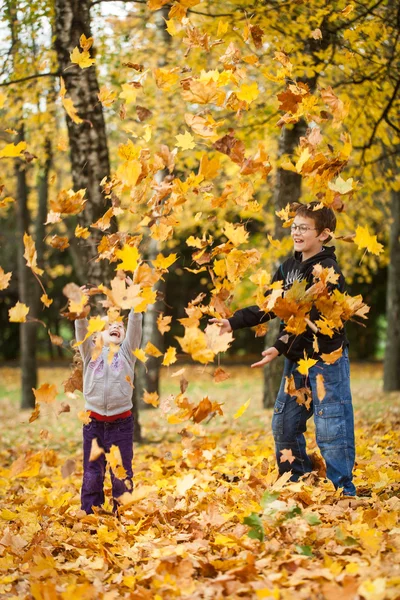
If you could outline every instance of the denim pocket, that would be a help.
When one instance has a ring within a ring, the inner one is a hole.
[[[274,434],[282,435],[284,430],[284,414],[285,403],[281,402],[277,400],[274,407],[274,412],[272,420],[272,430]]]
[[[335,440],[343,435],[344,421],[344,406],[340,403],[325,404],[320,403],[315,409],[314,417],[315,415],[316,434],[317,442],[330,442]]]
[[[125,418],[118,422],[117,427],[118,431],[121,433],[125,433],[129,434],[133,433],[133,420],[132,416]]]

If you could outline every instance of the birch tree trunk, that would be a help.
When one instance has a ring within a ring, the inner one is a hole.
[[[87,201],[85,209],[78,218],[81,226],[88,227],[105,213],[107,208],[105,199],[100,187],[101,180],[110,174],[109,156],[103,110],[97,96],[99,89],[95,67],[93,66],[82,70],[78,65],[71,66],[70,53],[75,46],[79,46],[79,38],[83,33],[87,38],[91,36],[90,13],[90,2],[86,0],[55,0],[55,47],[59,65],[68,95],[72,100],[83,123],[76,124],[67,116],[67,123],[73,184],[75,191],[85,188]],[[78,259],[77,270],[86,280],[82,282],[98,285],[112,275],[113,271],[107,261],[95,262],[97,247],[102,235],[98,229],[92,229],[90,237],[86,240],[71,240],[76,245],[80,244],[79,248],[74,248],[72,254]],[[109,231],[116,231],[116,223],[114,218]],[[91,49],[91,56],[95,51]]]
[[[392,220],[390,229],[389,258],[387,289],[387,309],[386,314],[388,323],[384,365],[384,390],[389,391],[400,390],[400,283],[400,191],[391,190],[391,210]]]

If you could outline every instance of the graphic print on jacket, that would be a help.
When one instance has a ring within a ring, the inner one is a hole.
[[[308,357],[319,359],[321,353],[330,353],[342,346],[347,347],[348,343],[344,328],[338,331],[336,330],[331,338],[318,332],[317,337],[319,348],[319,354],[313,350],[313,332],[308,326],[304,332],[297,336],[286,331],[285,324],[281,322],[280,332],[276,341],[273,345],[279,352],[291,360],[296,362],[304,357],[304,351]],[[334,247],[323,247],[321,252],[303,262],[301,253],[297,252],[281,264],[271,282],[282,281],[284,291],[289,290],[295,281],[307,280],[307,288],[313,284],[313,270],[315,265],[319,264],[324,268],[332,267],[339,276],[336,287],[340,292],[344,292],[345,286],[344,277],[337,263]],[[229,320],[232,330],[248,327],[252,327],[273,319],[276,315],[272,312],[263,312],[258,306],[254,305],[237,311]],[[314,306],[310,313],[310,320],[314,322],[320,315]]]

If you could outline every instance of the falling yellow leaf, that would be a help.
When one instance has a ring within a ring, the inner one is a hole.
[[[309,369],[313,367],[318,361],[314,359],[308,358],[304,353],[304,359],[300,359],[298,362],[298,366],[297,371],[298,369],[299,373],[305,376],[308,376]]]
[[[183,150],[193,149],[196,145],[193,137],[190,133],[190,132],[186,130],[184,134],[179,134],[175,136],[176,142],[176,146],[182,149]]]
[[[91,411],[86,411],[82,410],[77,413],[78,419],[85,425],[89,424],[91,421],[91,416],[90,418]]]
[[[225,222],[223,228],[223,232],[226,236],[232,243],[235,246],[239,246],[240,244],[247,243],[249,234],[245,229],[244,225],[235,225],[231,223]]]
[[[155,260],[151,261],[154,267],[158,269],[165,270],[167,270],[177,259],[177,255],[175,254],[170,254],[170,255],[166,257],[159,253]]]
[[[4,271],[0,266],[0,290],[3,290],[8,288],[9,284],[12,274],[12,272],[6,273]]]
[[[144,363],[148,360],[148,357],[146,355],[144,350],[139,348],[138,348],[133,351],[132,352],[133,355],[139,360]]]
[[[27,261],[27,265],[31,268],[33,272],[41,276],[44,272],[43,270],[37,267],[37,254],[34,241],[30,235],[24,233],[23,240],[24,245],[25,249],[24,257]]]
[[[162,356],[162,352],[154,345],[149,341],[148,341],[144,350],[145,354],[157,358],[161,356]]]
[[[119,250],[115,253],[117,258],[122,261],[116,268],[118,270],[124,270],[134,272],[138,265],[139,253],[138,249],[134,246],[125,245],[122,250]]]
[[[157,319],[157,326],[161,334],[163,334],[167,332],[171,329],[170,324],[172,320],[172,316],[164,316],[162,312]]]
[[[99,332],[103,331],[105,327],[106,323],[100,316],[96,316],[89,319],[88,325],[87,332],[83,340],[79,341],[76,342],[76,346],[80,346],[87,339],[92,335]]]
[[[57,393],[57,387],[53,384],[43,383],[38,389],[32,388],[36,401],[40,403],[51,404],[55,402],[56,397]]]
[[[49,298],[47,294],[43,294],[40,299],[43,304],[47,307],[48,307],[53,303],[53,299]]]
[[[176,354],[176,348],[174,347],[169,347],[164,355],[164,358],[161,365],[168,366],[176,362],[177,359]]]
[[[26,317],[29,312],[29,308],[25,304],[21,303],[18,301],[15,306],[10,309],[9,310],[9,321],[12,322],[17,322],[22,323],[26,322]]]
[[[322,374],[317,374],[316,378],[317,388],[317,395],[320,402],[322,402],[325,397],[326,393],[324,382],[324,378]]]
[[[259,92],[258,86],[256,82],[249,84],[242,84],[239,91],[236,94],[237,98],[248,103],[249,104],[258,98]]]
[[[77,225],[75,229],[75,237],[80,238],[87,239],[90,235],[88,228],[81,227],[80,225]]]
[[[97,438],[93,438],[92,441],[90,454],[89,459],[90,462],[97,460],[101,455],[105,453],[104,448],[101,448],[98,443]]]
[[[339,347],[337,350],[331,353],[327,354],[321,353],[321,359],[327,364],[332,364],[334,363],[342,356],[343,352],[343,348]]]
[[[159,396],[157,392],[154,392],[150,393],[145,390],[144,389],[143,397],[143,401],[147,404],[151,405],[154,407],[158,407],[159,405]]]
[[[17,144],[7,144],[4,148],[0,150],[0,158],[7,158],[9,157],[14,158],[23,156],[23,152],[27,149],[27,143],[24,141],[22,141]]]
[[[248,399],[236,412],[233,417],[235,419],[237,419],[241,417],[248,408],[250,404],[251,399]]]
[[[119,97],[123,99],[127,104],[131,104],[136,102],[136,99],[139,92],[139,89],[128,83],[124,83],[123,85],[122,83],[122,92],[120,92]]]
[[[378,256],[384,249],[383,245],[377,241],[377,236],[369,234],[368,227],[357,226],[356,233],[354,238],[354,242],[360,249],[365,248],[370,252]]]
[[[121,454],[120,450],[118,446],[112,445],[110,449],[110,452],[106,454],[107,461],[116,477],[120,479],[125,479],[127,476],[126,470],[123,466]]]
[[[70,59],[72,63],[76,64],[82,69],[90,67],[96,62],[95,59],[90,58],[89,52],[85,50],[80,52],[78,47],[75,47],[70,55]]]

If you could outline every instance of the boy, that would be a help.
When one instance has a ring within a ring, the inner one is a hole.
[[[140,346],[142,331],[142,314],[130,310],[126,334],[123,323],[119,321],[111,322],[101,333],[103,344],[101,353],[94,361],[92,357],[93,341],[91,336],[78,347],[83,360],[83,388],[85,400],[85,409],[90,411],[91,422],[83,427],[83,480],[81,492],[81,508],[88,514],[93,513],[93,506],[101,506],[104,502],[104,492],[103,488],[106,464],[104,452],[95,460],[89,461],[93,439],[96,439],[99,446],[107,453],[113,445],[119,448],[126,476],[124,480],[117,478],[111,469],[112,490],[114,511],[118,508],[117,498],[127,491],[132,491],[133,428],[132,403],[131,399],[132,393],[131,383],[127,379],[133,382],[135,358],[131,352]],[[76,340],[81,342],[86,336],[88,324],[87,319],[77,319],[75,323]],[[109,365],[108,360],[110,342],[119,347]],[[87,289],[81,288],[84,293]]]
[[[356,489],[352,481],[355,456],[354,423],[351,394],[347,339],[344,330],[335,330],[331,338],[318,332],[317,336],[319,353],[315,352],[313,346],[313,333],[309,327],[299,336],[286,332],[282,322],[280,332],[274,345],[263,352],[263,358],[251,367],[263,366],[272,361],[280,354],[285,354],[285,365],[281,384],[275,404],[272,426],[279,472],[292,471],[292,480],[297,481],[300,476],[313,470],[312,462],[307,454],[304,435],[308,419],[314,414],[317,443],[327,466],[327,476],[337,488],[342,488],[344,496],[356,496]],[[312,270],[317,263],[324,267],[331,267],[340,275],[336,287],[343,293],[345,281],[336,261],[334,248],[323,246],[324,242],[329,241],[336,226],[336,219],[333,210],[326,207],[314,210],[318,203],[312,202],[297,209],[291,229],[295,255],[283,262],[273,277],[273,281],[282,280],[284,290],[289,289],[295,280],[306,279],[308,288],[313,282]],[[276,317],[272,312],[266,313],[254,305],[238,311],[229,319],[211,319],[221,325],[221,334],[245,327],[252,327]],[[307,357],[319,360],[309,371],[307,382],[312,391],[312,402],[309,409],[297,403],[295,397],[285,392],[285,380],[293,375],[296,389],[306,386],[305,378],[297,370],[299,360],[304,357],[305,350]],[[333,364],[325,364],[320,357],[320,353],[330,353],[343,346],[343,355]],[[318,399],[316,377],[319,373],[323,375],[326,394],[322,402]],[[292,463],[279,461],[283,449],[290,449],[295,459]],[[314,321],[318,314],[314,306],[309,317]]]

